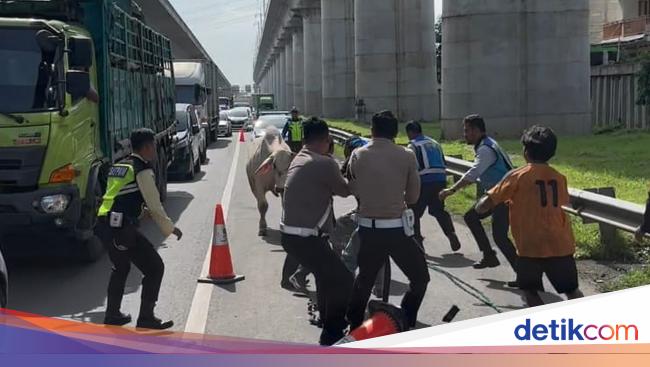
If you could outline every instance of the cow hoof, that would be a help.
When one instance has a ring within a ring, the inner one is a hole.
[[[258,233],[259,236],[262,237],[266,236],[267,234],[267,229],[260,229]]]

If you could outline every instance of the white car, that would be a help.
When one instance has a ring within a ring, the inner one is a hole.
[[[259,117],[259,118],[255,123],[253,129],[253,133],[255,138],[262,137],[266,134],[267,129],[274,128],[282,132],[287,121],[290,116],[287,114],[266,114]]]
[[[238,129],[248,129],[252,121],[252,113],[249,107],[237,107],[228,111],[228,118],[233,128]]]
[[[227,111],[221,111],[219,115],[218,131],[218,135],[221,136],[231,137],[232,135],[232,125],[228,117],[228,115]]]

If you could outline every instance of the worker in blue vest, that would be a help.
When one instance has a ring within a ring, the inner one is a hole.
[[[440,192],[446,188],[447,184],[446,164],[442,148],[438,142],[431,138],[423,135],[422,128],[418,122],[412,121],[406,124],[406,132],[410,141],[409,148],[416,156],[421,183],[420,197],[417,203],[410,208],[414,210],[415,216],[415,237],[419,242],[423,242],[424,238],[421,233],[421,219],[427,207],[429,214],[436,218],[443,232],[449,241],[452,251],[458,251],[461,246],[460,242],[456,234],[453,222],[450,215],[445,209],[444,203],[439,197]]]
[[[303,146],[304,134],[304,126],[303,121],[300,117],[299,111],[295,106],[291,111],[291,116],[287,120],[282,132],[282,136],[285,140],[293,152],[296,153],[300,152]]]
[[[474,145],[475,157],[474,165],[456,184],[440,193],[440,199],[444,200],[467,186],[477,183],[481,192],[486,192],[498,184],[514,167],[508,155],[503,151],[495,140],[487,135],[485,121],[480,115],[470,115],[464,119],[464,135],[466,142],[470,145]],[[482,219],[492,216],[492,233],[494,241],[516,273],[517,256],[515,247],[508,236],[509,228],[509,207],[505,204],[501,204],[485,214],[479,214],[474,207],[465,214],[464,219],[478,244],[479,248],[483,254],[483,258],[472,266],[477,269],[497,267],[500,263],[481,223]],[[517,287],[517,281],[508,282],[508,286]]]

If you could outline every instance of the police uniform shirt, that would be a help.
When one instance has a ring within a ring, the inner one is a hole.
[[[351,192],[359,199],[359,215],[366,218],[379,219],[394,219],[401,218],[406,206],[415,204],[419,198],[421,184],[415,155],[410,151],[397,145],[388,139],[375,138],[366,146],[355,150],[350,161],[349,172]]]
[[[145,213],[151,217],[160,229],[163,234],[167,237],[172,234],[175,227],[173,223],[166,213],[160,200],[159,192],[156,185],[154,171],[142,157],[136,154],[130,156],[140,161],[144,164],[143,169],[138,170],[135,179],[137,185],[137,189],[140,193],[145,207]],[[105,202],[102,206],[109,205],[104,211],[108,213],[114,204]]]
[[[289,167],[283,198],[283,224],[287,226],[303,228],[315,229],[332,203],[332,195],[344,197],[350,196],[350,192],[347,183],[341,174],[338,164],[331,157],[319,154],[304,148],[294,159]],[[333,225],[333,215],[331,214],[322,229],[323,233],[331,233]]]

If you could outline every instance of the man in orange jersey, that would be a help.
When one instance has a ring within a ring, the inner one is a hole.
[[[579,289],[576,265],[574,258],[575,244],[570,222],[561,206],[569,204],[569,196],[566,178],[547,163],[555,154],[557,146],[557,138],[551,129],[539,126],[533,126],[524,133],[521,140],[524,147],[524,156],[527,162],[526,166],[512,171],[480,200],[476,208],[479,213],[483,213],[502,203],[507,203],[510,208],[510,224],[519,257],[517,272],[519,286],[525,293],[525,297],[529,306],[534,307],[544,303],[538,292],[543,290],[542,275],[546,274],[556,291],[565,294],[570,299],[584,297]]]

